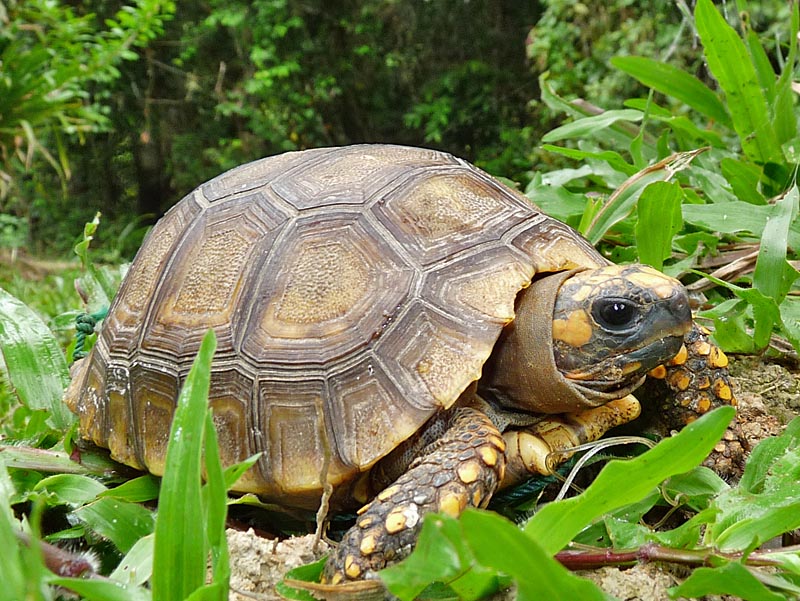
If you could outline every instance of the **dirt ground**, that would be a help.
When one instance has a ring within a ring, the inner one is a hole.
[[[744,439],[752,445],[762,438],[779,433],[783,425],[800,413],[800,370],[798,366],[763,360],[755,357],[741,357],[733,360],[730,369],[739,408],[739,422]],[[288,570],[315,560],[327,551],[324,542],[315,549],[313,534],[281,541],[258,537],[252,530],[246,532],[229,530],[228,535],[231,557],[232,576],[231,583],[233,592],[230,598],[235,601],[264,600],[280,599],[274,588]],[[625,569],[609,567],[581,574],[595,582],[606,592],[622,600],[660,601],[668,599],[666,589],[679,583],[682,575],[681,570],[657,564],[647,564]],[[512,600],[514,591],[509,591],[501,597]]]

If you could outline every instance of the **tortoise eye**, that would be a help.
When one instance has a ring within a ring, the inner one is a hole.
[[[614,330],[623,330],[635,325],[639,313],[637,304],[629,300],[620,298],[603,298],[595,302],[592,309],[593,316],[596,322],[606,328]]]

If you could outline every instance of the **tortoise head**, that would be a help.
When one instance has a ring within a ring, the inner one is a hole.
[[[648,371],[676,355],[682,345],[683,337],[691,327],[691,314],[686,290],[678,281],[644,265],[612,266],[591,270],[581,271],[566,279],[560,287],[554,303],[552,329],[553,353],[556,365],[565,378],[602,392],[617,390],[639,381]]]
[[[499,340],[482,386],[493,394],[502,406],[519,411],[549,413],[569,412],[600,405],[628,394],[640,385],[648,371],[675,356],[681,347],[684,335],[691,327],[691,314],[686,290],[678,281],[644,265],[610,266],[580,271],[544,274],[518,295],[515,319]]]

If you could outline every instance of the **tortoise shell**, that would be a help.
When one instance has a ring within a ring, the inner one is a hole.
[[[171,209],[149,233],[111,307],[95,348],[81,366],[66,401],[80,417],[82,435],[107,448],[118,461],[162,474],[169,429],[179,390],[208,327],[215,331],[219,345],[213,364],[210,396],[224,464],[231,464],[262,451],[257,464],[239,481],[237,488],[286,505],[317,507],[324,477],[335,487],[355,479],[420,429],[435,413],[454,404],[469,385],[478,378],[504,326],[514,318],[515,296],[537,273],[603,265],[607,262],[569,227],[540,213],[525,197],[462,160],[437,151],[385,145],[365,145],[287,153],[242,165],[200,186]]]

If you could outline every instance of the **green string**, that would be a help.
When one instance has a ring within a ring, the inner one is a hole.
[[[104,308],[94,313],[81,313],[76,318],[76,327],[75,344],[72,356],[73,362],[86,356],[89,353],[84,349],[86,337],[94,333],[97,322],[105,318],[108,312],[108,308]]]

